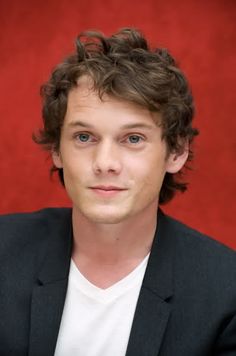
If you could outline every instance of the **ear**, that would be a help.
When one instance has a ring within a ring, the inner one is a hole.
[[[52,150],[52,153],[51,154],[54,165],[58,168],[63,168],[63,166],[61,156],[59,151]]]
[[[189,152],[189,145],[186,143],[185,147],[183,149],[180,153],[177,153],[177,152],[169,154],[167,161],[166,172],[174,174],[175,173],[179,172],[186,162],[188,158]]]

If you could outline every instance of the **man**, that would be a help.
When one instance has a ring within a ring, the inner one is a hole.
[[[0,279],[0,355],[27,356],[155,356],[236,356],[236,257],[234,252],[205,236],[164,215],[158,207],[172,198],[177,190],[185,191],[186,185],[177,178],[187,162],[192,157],[191,144],[198,131],[192,127],[193,109],[192,96],[185,77],[167,51],[161,49],[151,50],[141,32],[125,29],[108,38],[98,33],[80,34],[77,43],[77,51],[54,70],[50,79],[42,88],[44,128],[35,139],[52,153],[53,171],[58,171],[60,179],[72,201],[72,209],[46,209],[35,213],[4,216],[0,219],[1,238],[0,243],[1,262]]]

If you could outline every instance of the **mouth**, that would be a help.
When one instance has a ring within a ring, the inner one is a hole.
[[[113,196],[118,194],[119,193],[127,190],[128,189],[116,186],[108,186],[101,185],[97,186],[93,186],[89,188],[95,193],[102,196]]]
[[[116,190],[120,191],[118,190],[126,190],[126,189],[121,187],[115,186],[108,186],[101,185],[97,186],[93,186],[89,188],[93,189],[97,189],[107,191]]]

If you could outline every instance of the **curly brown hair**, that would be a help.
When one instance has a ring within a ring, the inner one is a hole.
[[[76,86],[79,78],[85,74],[93,80],[94,89],[101,98],[105,94],[134,103],[149,110],[160,114],[163,137],[167,144],[168,152],[174,152],[181,153],[187,141],[190,145],[198,132],[192,125],[194,110],[193,100],[190,88],[184,75],[177,65],[175,60],[166,49],[151,49],[142,33],[135,29],[125,28],[108,38],[99,32],[90,31],[81,33],[78,37],[76,43],[76,52],[68,57],[54,69],[48,82],[41,87],[41,94],[43,98],[43,129],[39,131],[38,135],[34,135],[34,141],[50,151],[59,151],[61,130],[67,108],[68,94],[72,88]],[[183,191],[187,190],[187,184],[180,180],[183,170],[177,174],[166,173],[160,193],[159,204],[165,203],[173,198],[176,191]],[[51,171],[58,171],[61,182],[64,186],[63,171],[53,166]],[[191,149],[188,160],[194,156]]]

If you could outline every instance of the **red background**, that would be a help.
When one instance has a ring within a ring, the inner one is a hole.
[[[196,157],[193,171],[187,176],[190,182],[189,191],[179,196],[164,209],[173,216],[231,246],[236,249],[235,222],[235,188],[236,182],[235,165],[236,143],[235,137],[236,127],[235,110],[236,62],[236,4],[234,0],[216,0],[212,1],[196,0],[147,0],[143,1],[111,0],[54,0],[50,1],[2,0],[0,4],[0,84],[0,155],[1,165],[0,184],[1,190],[0,213],[35,210],[47,206],[64,206],[70,204],[65,193],[55,178],[50,182],[48,171],[51,161],[46,159],[46,154],[32,142],[31,135],[41,124],[41,113],[39,91],[40,85],[47,79],[52,67],[72,51],[75,38],[80,31],[88,29],[100,29],[108,35],[120,28],[130,26],[140,28],[153,43],[170,49],[173,55],[178,58],[180,64],[190,81],[196,101],[197,111],[195,124],[202,132],[195,145]]]

